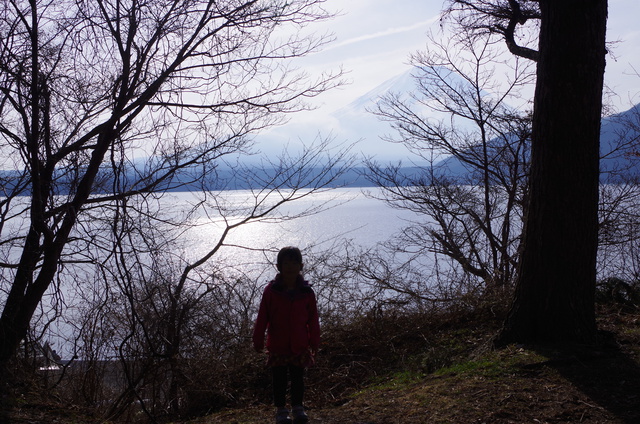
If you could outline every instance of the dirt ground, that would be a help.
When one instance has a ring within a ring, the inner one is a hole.
[[[497,351],[487,351],[466,363],[452,366],[428,375],[394,375],[334,404],[314,407],[312,400],[308,412],[311,424],[323,424],[452,423],[456,424],[507,423],[605,423],[640,424],[640,316],[635,314],[619,314],[612,313],[600,321],[603,340],[599,348],[574,348],[570,351],[549,349],[539,350],[515,346]],[[243,409],[225,411],[191,422],[199,424],[268,423],[273,422],[273,412],[270,407],[262,405]]]
[[[596,352],[580,357],[543,359],[538,354],[524,350],[508,354],[513,355],[502,368],[494,362],[478,363],[476,368],[429,376],[411,382],[391,380],[384,385],[366,390],[341,405],[309,409],[311,423],[323,424],[450,423],[640,423],[640,370],[637,363],[620,352]],[[272,422],[272,408],[260,406],[241,410],[229,410],[194,422],[205,424],[258,423]]]

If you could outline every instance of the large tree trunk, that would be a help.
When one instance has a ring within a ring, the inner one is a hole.
[[[540,0],[542,14],[533,122],[532,149],[529,202],[525,223],[523,246],[514,303],[497,343],[591,342],[596,334],[594,299],[597,244],[597,228],[599,139],[605,54],[605,40],[607,0]]]

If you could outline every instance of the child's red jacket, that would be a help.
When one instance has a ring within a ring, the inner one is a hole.
[[[320,341],[320,330],[315,293],[306,281],[299,277],[295,291],[287,292],[279,282],[279,274],[264,290],[253,334],[253,345],[258,352],[264,348],[264,339],[265,329],[267,333],[267,340],[266,347],[270,354],[277,355],[297,356],[304,354],[310,350],[314,352],[318,349]]]

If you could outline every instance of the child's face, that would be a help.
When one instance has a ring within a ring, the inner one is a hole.
[[[288,258],[284,258],[279,265],[278,268],[283,277],[288,277],[297,276],[302,270],[303,264],[295,260]]]

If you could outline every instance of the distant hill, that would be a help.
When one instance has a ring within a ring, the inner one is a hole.
[[[257,146],[282,145],[283,140],[298,139],[298,143],[292,143],[292,151],[299,149],[306,142],[322,134],[331,134],[338,143],[342,141],[351,142],[361,140],[357,148],[366,157],[373,157],[380,162],[397,163],[401,161],[405,164],[402,170],[405,175],[415,175],[421,171],[413,165],[408,166],[413,155],[402,145],[389,143],[380,138],[385,135],[394,135],[394,131],[389,122],[382,121],[370,112],[382,96],[389,93],[405,95],[415,90],[416,83],[410,70],[389,80],[343,107],[333,112],[320,124],[321,128],[315,127],[307,122],[296,121],[256,136]],[[640,174],[640,149],[633,149],[640,141],[640,104],[621,113],[603,119],[601,133],[601,166],[602,182],[614,182]],[[172,179],[158,186],[157,190],[180,191],[257,188],[264,181],[275,177],[277,170],[257,167],[253,170],[259,178],[253,182],[237,176],[236,169],[220,166],[216,173],[216,177],[206,184],[194,183],[191,175],[199,171],[186,169]],[[455,157],[446,157],[433,165],[450,178],[463,180],[472,171]],[[331,187],[368,187],[374,185],[363,175],[365,168],[357,167],[345,173],[331,183]],[[6,195],[16,188],[20,180],[20,173],[16,171],[0,171],[0,192],[0,196]],[[99,176],[97,186],[109,190],[113,182],[110,169],[105,168]],[[62,176],[58,180],[60,195],[71,190],[73,182]],[[251,167],[251,162],[245,158],[237,159],[247,167]],[[624,124],[630,119],[636,117],[635,127]],[[317,175],[316,170],[310,170],[307,182]],[[128,181],[134,181],[135,172],[132,168]],[[621,138],[627,142],[621,143]],[[135,166],[145,166],[139,163]]]
[[[603,181],[616,182],[625,177],[632,177],[640,175],[640,103],[623,112],[606,118],[602,120],[601,129],[600,150],[601,154],[600,169]],[[630,122],[634,124],[629,125]]]
[[[640,103],[625,111],[618,114],[603,118],[601,125],[600,152],[600,163],[601,181],[608,183],[617,183],[640,176]],[[447,157],[435,163],[433,168],[452,179],[464,180],[472,171],[471,167],[454,157]],[[631,126],[629,122],[636,122]]]
[[[640,113],[640,103],[626,111],[603,119],[601,129],[601,158],[600,165],[602,182],[615,183],[640,175]],[[262,181],[269,180],[277,175],[277,170],[258,168],[253,170],[258,178],[251,182],[245,178],[238,178],[235,174],[236,170],[226,167],[222,167],[217,170],[216,179],[212,179],[209,184],[194,183],[189,169],[179,173],[171,180],[160,185],[157,189],[171,192],[182,191],[229,189],[241,189],[258,188]],[[327,186],[332,187],[370,187],[374,185],[364,175],[367,171],[363,166],[350,169]],[[456,158],[448,157],[434,164],[443,174],[454,180],[458,179],[463,180],[472,170]],[[11,192],[23,178],[19,171],[0,171],[0,196],[5,196]],[[106,188],[98,191],[106,192],[113,182],[109,169],[105,169],[98,177],[99,185]],[[343,117],[349,117],[350,125],[355,129],[358,125],[357,115],[353,110],[347,109],[341,112]],[[58,194],[66,194],[73,183],[62,176],[57,180],[60,188]],[[414,176],[420,173],[420,168],[413,166],[405,166],[400,169],[405,176]],[[307,181],[317,176],[319,171],[309,170]],[[129,180],[133,182],[135,173],[131,172]],[[635,119],[635,126],[627,124]],[[368,118],[362,122],[367,125]]]

